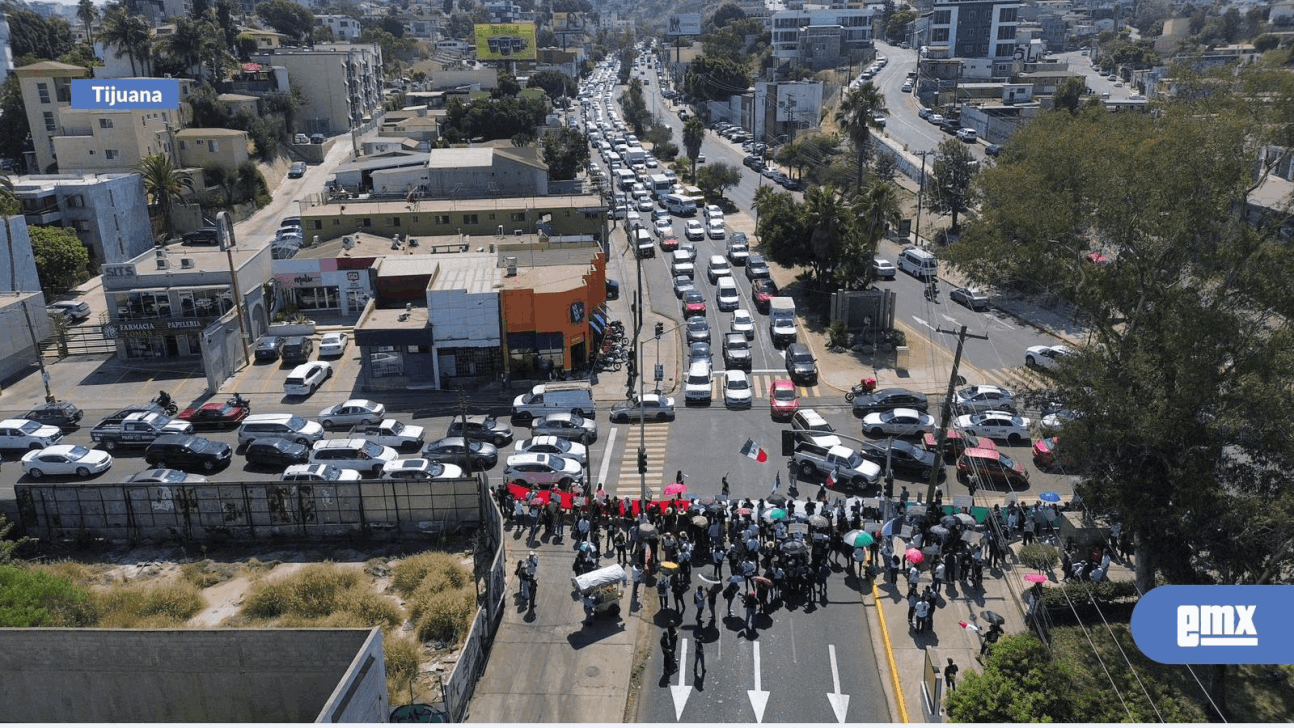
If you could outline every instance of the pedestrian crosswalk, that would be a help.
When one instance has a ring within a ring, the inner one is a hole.
[[[1044,372],[1022,366],[996,368],[984,371],[992,382],[1011,390],[1016,391],[1028,389],[1039,390],[1051,387],[1048,375]]]
[[[787,377],[773,374],[750,374],[749,378],[751,383],[752,395],[753,400],[757,401],[768,398],[773,382],[778,379],[783,379]],[[717,371],[712,382],[712,401],[723,402],[724,375],[722,371]],[[802,398],[815,398],[823,396],[824,392],[821,384],[810,386],[796,386],[798,396]]]
[[[652,498],[661,496],[665,485],[673,481],[673,472],[669,470],[666,460],[670,423],[665,422],[643,424],[631,423],[623,432],[623,446],[621,450],[621,460],[616,481],[606,488],[608,493],[624,498],[636,499],[640,497],[642,484],[637,465],[637,454],[640,443],[644,446],[647,457],[646,485]]]

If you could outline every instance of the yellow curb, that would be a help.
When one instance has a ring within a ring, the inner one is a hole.
[[[876,579],[872,581],[872,594],[877,611],[882,638],[889,667],[901,722],[910,723],[898,675],[897,667],[883,612],[883,608],[876,585]]]

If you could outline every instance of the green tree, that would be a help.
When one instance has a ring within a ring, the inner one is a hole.
[[[725,2],[716,9],[710,19],[710,23],[713,28],[723,28],[733,21],[745,19],[747,17],[745,11],[735,4],[729,2]]]
[[[895,43],[902,41],[906,37],[908,28],[917,18],[917,12],[910,7],[906,7],[897,10],[891,14],[885,30],[885,35],[888,41]]]
[[[700,152],[704,140],[705,130],[705,125],[700,118],[693,116],[684,124],[682,132],[682,141],[688,158],[692,160],[692,173],[694,177],[696,173],[695,161]]]
[[[715,195],[721,197],[728,188],[736,186],[740,182],[741,172],[736,166],[725,162],[715,162],[702,167],[696,171],[696,183],[708,197]]]
[[[1256,165],[1265,146],[1290,133],[1291,78],[1281,71],[1250,67],[1224,82],[1242,93],[1188,96],[1165,103],[1157,116],[1085,111],[1076,116],[1049,112],[1014,134],[1010,154],[982,173],[977,217],[944,256],[974,283],[1054,294],[1071,304],[1090,333],[1090,343],[1056,369],[1048,386],[1070,408],[1085,414],[1062,428],[1067,449],[1085,476],[1078,490],[1089,510],[1119,519],[1134,538],[1138,587],[1147,592],[1161,575],[1173,583],[1211,583],[1221,574],[1289,573],[1294,557],[1269,520],[1236,532],[1214,535],[1224,523],[1239,526],[1254,504],[1287,497],[1294,446],[1284,434],[1294,425],[1286,383],[1294,376],[1294,293],[1282,278],[1294,255],[1276,233],[1290,209],[1266,219],[1247,219],[1249,197],[1271,168]],[[1264,556],[1261,573],[1243,565],[1261,551]],[[1087,256],[1100,253],[1109,263],[1097,266]],[[1261,93],[1270,103],[1251,103]]]
[[[801,213],[805,225],[810,231],[808,247],[810,254],[807,264],[811,269],[814,280],[823,284],[841,256],[843,237],[852,224],[853,212],[839,191],[831,187],[812,187],[805,193]]]
[[[950,720],[959,723],[995,722],[1000,723],[1066,722],[1090,719],[1073,715],[1071,673],[1066,667],[1053,661],[1047,647],[1031,635],[1021,634],[1004,637],[992,648],[982,673],[967,671],[958,682],[957,690],[948,693],[946,704]]]
[[[81,283],[88,278],[89,251],[76,235],[75,229],[37,226],[30,226],[29,231],[35,264],[43,289],[51,293],[61,292]]]
[[[44,571],[23,569],[13,565],[0,565],[0,627],[9,628],[54,627],[91,627],[97,619],[93,601],[87,591],[73,585],[70,581],[52,576]]]
[[[102,24],[100,40],[107,46],[114,46],[116,58],[126,54],[130,60],[133,75],[151,74],[150,24],[143,15],[129,14],[120,4],[107,11]]]
[[[842,102],[835,115],[836,122],[848,136],[854,148],[857,166],[857,189],[863,189],[865,167],[871,155],[871,129],[880,127],[875,117],[886,112],[884,97],[870,81],[848,92]]]
[[[255,8],[255,12],[258,17],[277,31],[286,35],[299,42],[304,42],[310,39],[315,22],[314,14],[310,10],[299,4],[288,0],[268,0],[259,4]]]
[[[87,40],[93,45],[93,24],[99,17],[98,7],[90,0],[79,0],[76,14],[78,19],[82,21],[86,34]]]
[[[25,164],[24,152],[27,138],[30,131],[20,86],[16,75],[10,74],[0,87],[0,156],[19,161],[20,164]]]
[[[803,244],[812,232],[806,225],[792,195],[773,186],[759,186],[754,197],[754,208],[757,213],[756,233],[759,238],[761,248],[771,261],[788,267],[806,264],[809,258],[809,247]]]
[[[514,75],[500,68],[496,73],[497,85],[492,95],[496,98],[508,97],[509,98],[514,98],[520,93],[521,87],[519,83]]]
[[[703,55],[696,58],[690,65],[684,77],[684,92],[695,99],[703,101],[728,99],[732,96],[742,94],[750,88],[751,78],[744,65],[730,58]]]
[[[624,121],[631,129],[636,136],[642,137],[648,124],[653,118],[647,106],[640,79],[634,78],[630,83],[627,89],[619,98]]]
[[[837,285],[846,289],[865,288],[875,279],[871,263],[877,253],[880,241],[891,226],[897,226],[901,215],[901,205],[897,187],[891,183],[877,178],[852,203],[853,217],[849,226],[849,234],[845,236],[843,249],[835,272]]]
[[[152,204],[156,206],[163,220],[164,229],[168,235],[174,233],[173,206],[184,190],[193,191],[192,179],[175,168],[168,156],[159,154],[142,159],[137,169],[141,175],[146,192],[152,199]]]
[[[527,83],[528,88],[542,88],[551,100],[555,101],[563,97],[572,98],[578,94],[578,86],[570,76],[560,71],[546,70],[532,74]]]
[[[543,160],[548,166],[549,175],[551,180],[567,180],[574,179],[580,170],[586,167],[590,158],[588,139],[585,134],[576,129],[563,127],[559,132],[550,132],[544,136],[542,151]]]
[[[1086,89],[1083,79],[1079,77],[1069,77],[1062,80],[1057,86],[1052,97],[1053,107],[1058,110],[1065,110],[1072,114],[1078,111],[1081,99]]]
[[[15,564],[17,560],[14,556],[17,550],[33,540],[27,536],[16,539],[10,539],[8,535],[16,525],[8,521],[6,515],[0,514],[0,566]]]
[[[954,138],[949,138],[940,143],[925,185],[926,200],[934,212],[952,214],[950,232],[956,234],[960,231],[959,214],[966,206],[971,190],[971,184],[977,169],[977,162],[964,143]]]
[[[70,27],[66,21],[60,18],[47,19],[26,8],[5,3],[4,9],[8,18],[12,54],[15,59],[30,55],[42,60],[54,60],[66,53],[73,47],[74,43]]]
[[[653,120],[645,135],[644,140],[651,144],[652,155],[662,161],[672,161],[677,157],[678,147],[672,140],[673,131],[671,127]]]

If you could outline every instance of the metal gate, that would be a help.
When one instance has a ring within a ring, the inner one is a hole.
[[[55,322],[53,335],[41,342],[42,355],[48,359],[59,359],[71,356],[92,355],[110,355],[118,352],[115,341],[106,337],[101,326],[96,324],[68,325]]]

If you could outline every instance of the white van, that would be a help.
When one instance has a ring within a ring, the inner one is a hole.
[[[932,253],[923,249],[910,247],[903,250],[898,259],[898,265],[899,269],[919,279],[928,280],[938,275],[938,261]]]
[[[652,237],[646,228],[638,227],[631,231],[632,244],[639,258],[648,258],[655,257],[655,245]]]
[[[572,381],[570,382],[552,382],[535,385],[530,392],[519,395],[514,399],[512,410],[514,416],[537,418],[551,414],[572,413],[585,417],[594,417],[596,410],[589,382]]]
[[[671,214],[683,216],[692,216],[696,214],[697,208],[695,201],[685,196],[677,194],[670,194],[665,197],[666,208]]]
[[[675,277],[684,276],[695,280],[695,266],[693,262],[692,254],[687,250],[677,250],[672,253],[671,265],[672,271],[671,275]]]
[[[618,188],[627,192],[632,189],[637,182],[636,176],[631,170],[622,168],[616,171],[615,174]]]
[[[733,311],[740,307],[740,296],[736,282],[734,278],[730,276],[725,276],[719,278],[716,284],[717,298],[717,303],[719,310],[724,312]]]

